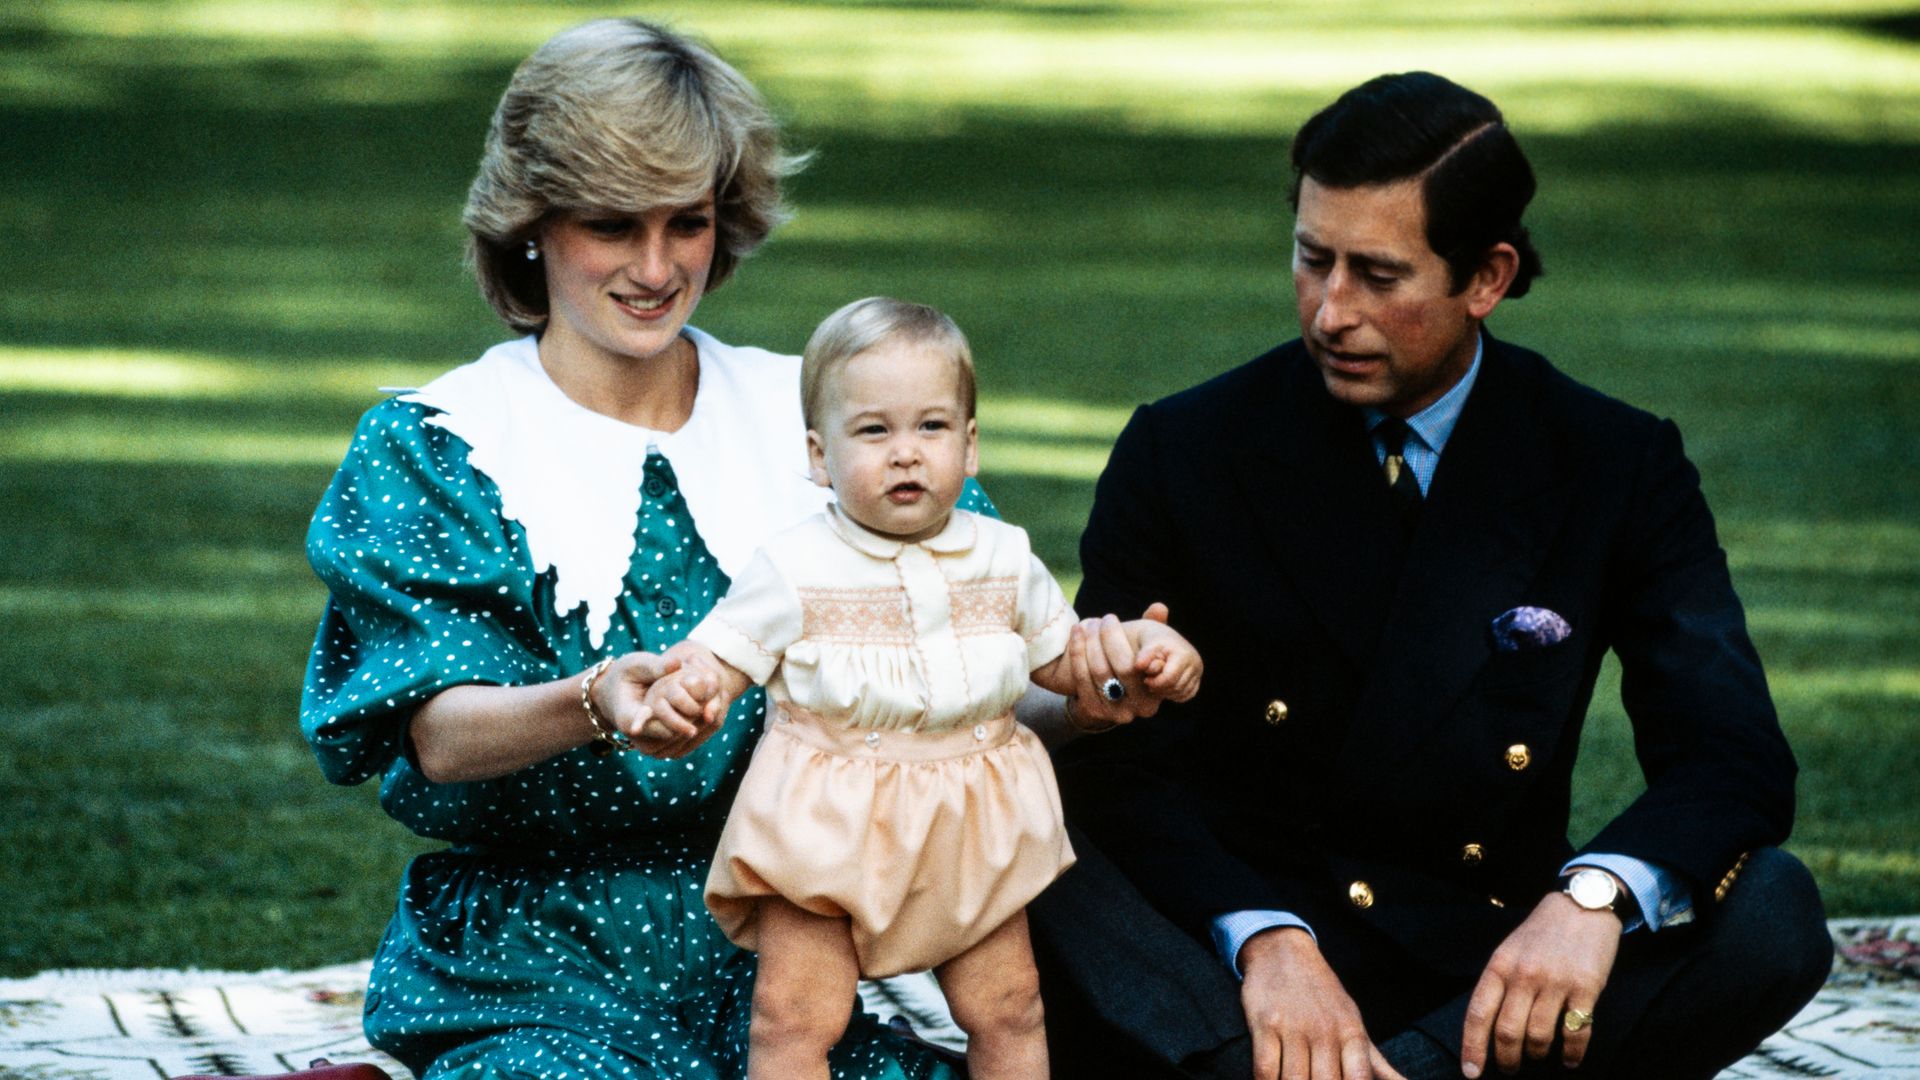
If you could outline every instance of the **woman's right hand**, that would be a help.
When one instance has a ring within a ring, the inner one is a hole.
[[[595,726],[583,711],[580,673],[525,687],[465,683],[439,692],[416,711],[408,733],[421,771],[435,784],[495,779],[575,749],[594,738]],[[669,723],[648,706],[646,697],[655,682],[679,669],[682,660],[670,651],[666,656],[634,651],[618,657],[588,688],[595,710],[633,743],[635,750],[653,757],[678,758],[692,752],[718,729],[718,723],[699,725]]]
[[[635,651],[620,656],[593,684],[590,691],[595,709],[629,739],[637,751],[651,757],[667,759],[682,757],[700,744],[710,734],[665,710],[656,710],[648,702],[648,694],[656,682],[680,668],[678,657]]]

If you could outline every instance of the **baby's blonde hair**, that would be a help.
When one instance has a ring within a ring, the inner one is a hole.
[[[824,407],[826,377],[856,356],[888,340],[900,339],[946,352],[953,360],[957,370],[959,397],[968,421],[974,419],[976,406],[976,377],[969,341],[950,317],[930,306],[886,297],[869,297],[849,303],[828,316],[813,333],[805,348],[801,375],[802,413],[808,430],[821,430],[818,421]]]

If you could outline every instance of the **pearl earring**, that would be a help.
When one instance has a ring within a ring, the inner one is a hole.
[[[527,260],[532,261],[539,259],[539,252],[535,240],[529,239],[526,243],[526,249],[525,256]]]

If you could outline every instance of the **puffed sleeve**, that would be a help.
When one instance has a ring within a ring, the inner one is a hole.
[[[797,593],[764,550],[757,553],[715,607],[687,636],[763,686],[770,680],[787,648],[800,637],[802,612]]]
[[[1071,630],[1077,617],[1052,575],[1038,557],[1028,553],[1028,566],[1021,583],[1017,614],[1017,630],[1026,644],[1028,671],[1035,670],[1060,656],[1065,651]]]
[[[498,493],[470,467],[464,442],[442,429],[424,423],[430,409],[393,399],[367,412],[308,529],[307,550],[310,563],[331,594],[312,651],[303,692],[301,727],[329,781],[353,785],[383,772],[406,750],[406,727],[416,707],[443,689],[460,684],[522,685],[564,675],[535,615],[535,579],[525,561],[525,544],[498,514]]]

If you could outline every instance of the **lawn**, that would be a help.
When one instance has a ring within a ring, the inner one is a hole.
[[[798,217],[697,318],[724,339],[796,352],[816,319],[850,297],[885,291],[942,305],[970,332],[980,358],[985,482],[1071,589],[1092,481],[1131,406],[1193,383],[1291,335],[1285,153],[1293,128],[1339,89],[1385,69],[1435,68],[1502,101],[1542,177],[1531,222],[1550,274],[1492,324],[1604,390],[1679,421],[1704,478],[1802,774],[1794,851],[1813,866],[1836,916],[1920,911],[1920,155],[1920,22],[1905,5],[1864,0],[1552,0],[1520,5],[1369,0],[1335,6],[1157,0],[769,4],[715,0],[650,10],[712,41],[759,83],[816,162],[792,186]],[[379,813],[372,790],[323,783],[294,724],[304,658],[323,599],[300,550],[308,516],[376,386],[417,384],[504,335],[460,269],[458,213],[492,105],[515,61],[549,32],[604,10],[583,4],[27,0],[0,16],[0,646],[0,842],[6,855],[0,976],[68,966],[297,967],[368,956],[385,920],[402,862],[425,847]],[[1596,696],[1575,829],[1591,833],[1639,784],[1611,679]]]

